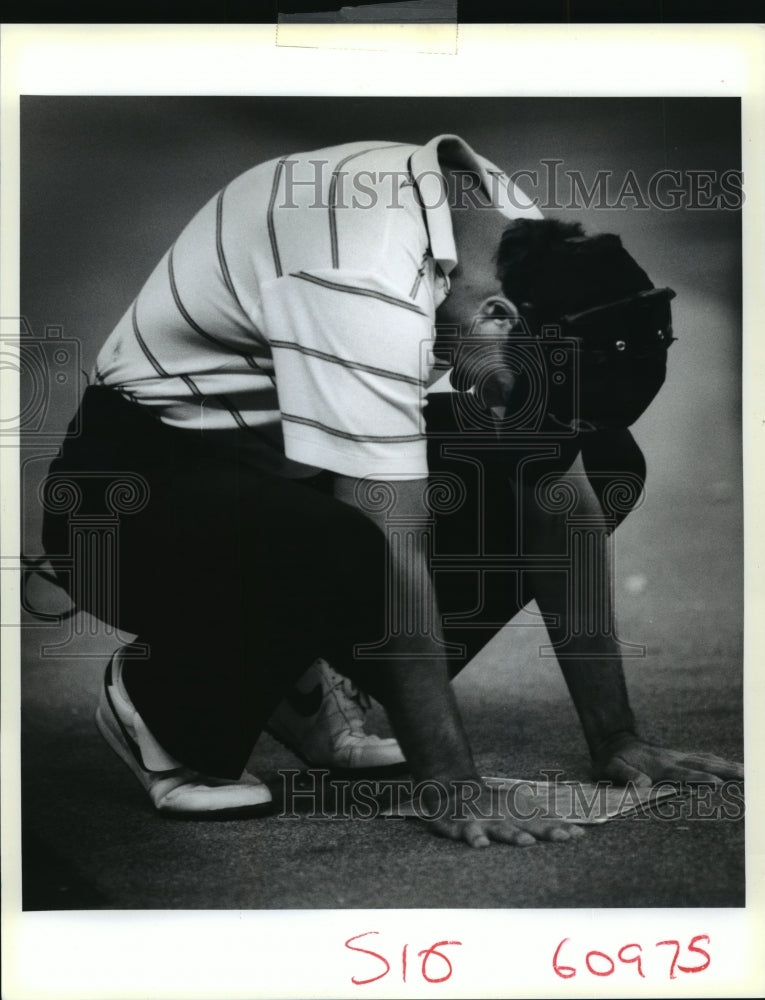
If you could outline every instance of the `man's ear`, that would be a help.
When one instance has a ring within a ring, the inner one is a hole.
[[[470,337],[494,337],[507,335],[517,323],[520,311],[512,301],[501,295],[492,295],[483,300],[478,308],[471,327]]]

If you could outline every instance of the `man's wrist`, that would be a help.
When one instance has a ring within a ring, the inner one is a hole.
[[[594,762],[605,762],[636,743],[641,741],[635,729],[621,729],[605,737],[590,742],[590,752]]]

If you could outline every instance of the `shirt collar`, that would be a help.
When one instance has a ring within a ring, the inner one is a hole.
[[[486,192],[492,195],[494,207],[509,219],[522,217],[543,218],[534,204],[497,166],[478,154],[460,136],[442,133],[414,151],[409,166],[422,203],[430,240],[431,253],[445,274],[449,274],[456,266],[458,259],[452,224],[451,213],[445,193],[441,162],[447,160],[451,164],[477,173]]]

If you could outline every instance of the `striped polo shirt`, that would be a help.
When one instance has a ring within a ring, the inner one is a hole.
[[[458,259],[441,167],[446,162],[480,177],[483,192],[509,219],[540,214],[500,170],[472,150],[460,137],[445,135],[420,146],[390,142],[361,142],[288,155],[256,166],[233,180],[200,210],[169,249],[100,350],[93,377],[153,411],[165,423],[243,446],[258,467],[295,478],[322,469],[360,478],[401,479],[428,475],[422,410],[427,387],[434,374],[432,348],[436,310],[448,293],[448,276]]]

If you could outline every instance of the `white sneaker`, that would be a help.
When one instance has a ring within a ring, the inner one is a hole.
[[[367,734],[364,729],[365,711],[370,705],[369,699],[347,678],[334,671],[325,660],[318,658],[294,686],[269,719],[266,730],[309,766],[320,766],[357,775],[389,774],[406,769],[406,761],[396,740]]]
[[[131,701],[122,680],[124,649],[118,649],[107,667],[96,714],[96,723],[104,739],[130,769],[147,792],[155,808],[166,814],[197,814],[207,818],[222,818],[265,813],[269,811],[272,799],[269,789],[256,777],[245,772],[239,780],[223,779],[203,775],[182,765],[162,748],[147,727]]]

